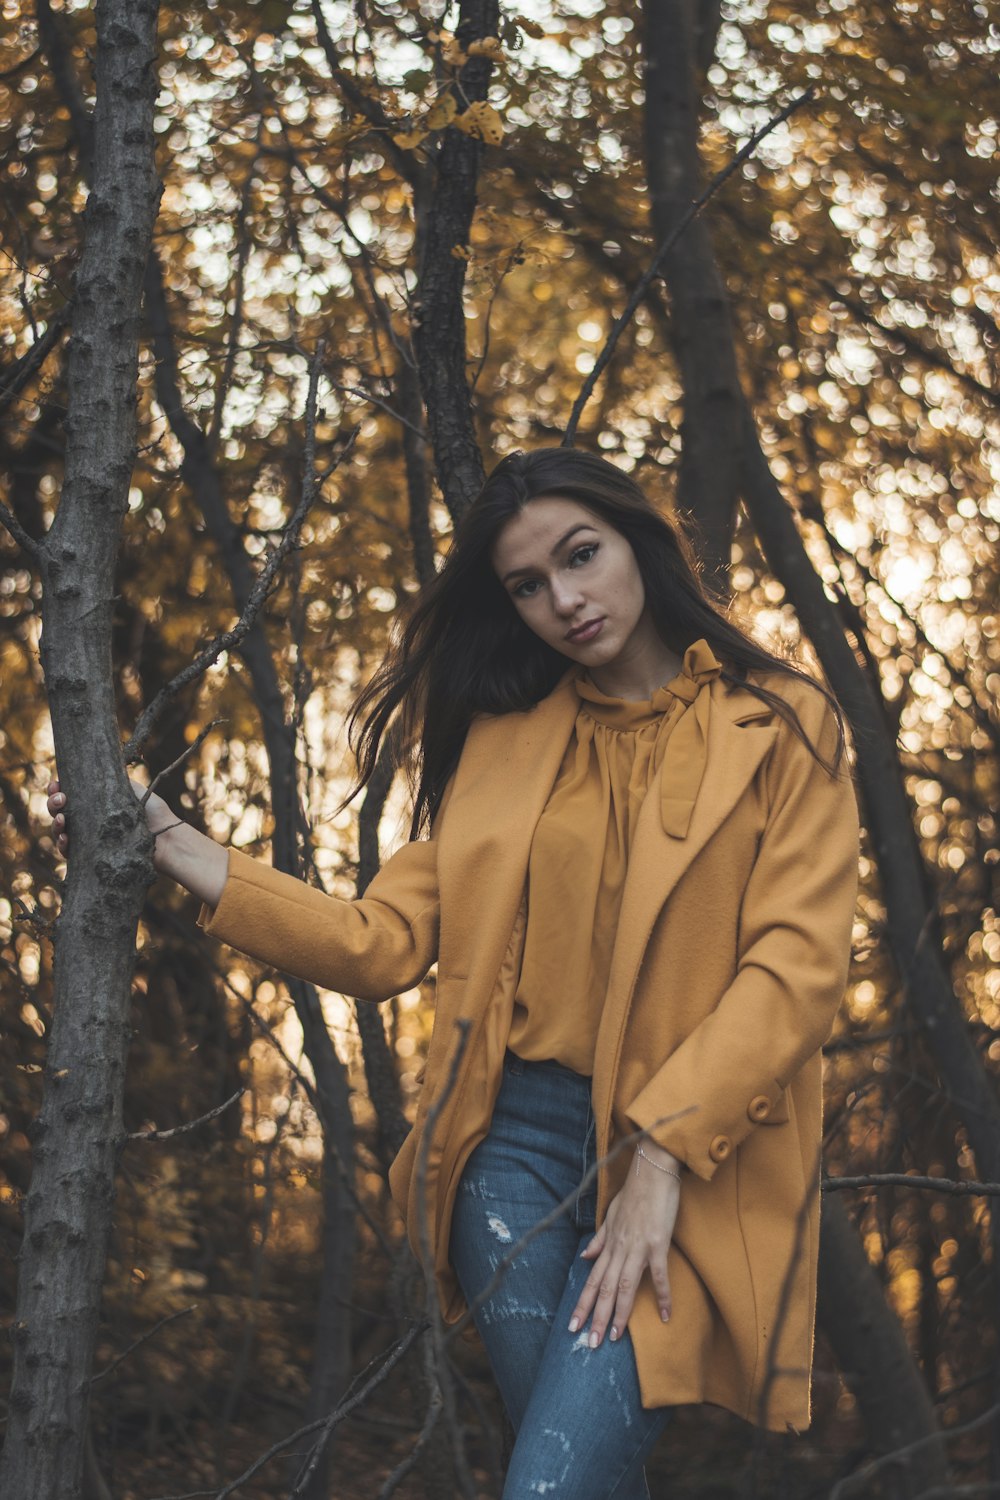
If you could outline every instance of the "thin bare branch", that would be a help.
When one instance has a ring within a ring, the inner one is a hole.
[[[43,550],[40,544],[27,533],[10,510],[4,503],[0,501],[0,522],[25,553],[33,558],[40,558]]]
[[[170,1323],[195,1311],[199,1304],[192,1304],[187,1307],[167,1314],[132,1343],[108,1365],[93,1375],[90,1381],[91,1386],[111,1375],[129,1356],[136,1349],[153,1338],[160,1329]]]
[[[841,1500],[854,1486],[866,1485],[876,1473],[891,1465],[906,1461],[941,1440],[942,1436],[950,1438],[968,1434],[989,1422],[1000,1410],[1000,1403],[992,1406],[967,1423],[932,1434],[904,1447],[882,1455],[857,1473],[846,1476],[836,1483],[830,1493],[829,1500]],[[936,1487],[922,1492],[915,1500],[928,1500],[931,1495],[945,1495],[951,1497],[958,1493],[953,1487]],[[978,1493],[990,1493],[1000,1489],[998,1484],[992,1491],[978,1487]]]
[[[905,1173],[875,1173],[861,1176],[846,1176],[824,1177],[821,1185],[823,1191],[853,1190],[868,1187],[902,1187],[939,1192],[955,1196],[1000,1196],[1000,1182],[963,1181],[939,1177],[912,1175]]]
[[[227,721],[223,719],[215,719],[203,728],[192,743],[172,762],[155,775],[140,801],[140,805],[145,808],[157,785],[182,764],[199,748],[212,730]]]
[[[210,1111],[194,1119],[179,1126],[164,1130],[152,1130],[128,1133],[127,1140],[158,1141],[167,1140],[188,1133],[199,1126],[220,1116],[247,1092],[245,1086],[238,1089],[230,1098]]]
[[[573,446],[580,418],[601,374],[610,361],[621,336],[673,246],[704,207],[745,160],[749,158],[763,139],[814,96],[815,90],[810,86],[788,104],[753,135],[725,168],[715,175],[705,190],[692,204],[660,245],[652,262],[634,288],[622,313],[613,325],[592,369],[585,380],[573,407],[561,446]]]

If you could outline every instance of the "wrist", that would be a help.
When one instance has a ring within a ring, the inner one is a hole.
[[[651,1140],[646,1139],[639,1142],[636,1152],[637,1170],[644,1161],[652,1169],[658,1169],[662,1172],[680,1177],[684,1169],[684,1163],[665,1148],[659,1146]]]
[[[185,842],[185,836],[193,831],[183,820],[177,819],[166,824],[164,828],[154,832],[153,864],[157,872],[172,878],[177,878],[178,861]]]

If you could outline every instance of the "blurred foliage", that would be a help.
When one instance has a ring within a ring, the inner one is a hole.
[[[731,1],[702,84],[705,172],[715,171],[792,93],[813,82],[817,98],[772,135],[710,207],[742,364],[775,473],[799,517],[808,549],[884,693],[959,996],[990,1072],[1000,1061],[1000,918],[998,914],[998,328],[997,4]],[[229,511],[250,559],[260,558],[298,496],[307,354],[326,340],[319,464],[330,465],[353,433],[351,456],[325,483],[294,564],[266,608],[266,628],[288,699],[302,703],[300,761],[317,868],[330,889],[350,896],[357,855],[352,817],[331,815],[350,775],[342,714],[415,586],[398,398],[416,287],[412,185],[461,106],[454,11],[433,22],[416,0],[357,3],[294,0],[164,6],[157,126],[164,191],[157,232],[185,408],[207,435]],[[319,1229],[317,1124],[295,1074],[301,1037],[275,977],[201,940],[181,891],[155,886],[140,937],[127,1128],[170,1127],[199,1116],[246,1083],[249,1092],[220,1119],[163,1143],[132,1143],[124,1154],[98,1367],[104,1367],[169,1314],[177,1314],[94,1387],[94,1459],[120,1500],[216,1485],[296,1423],[309,1372]],[[632,5],[538,1],[504,13],[488,105],[461,126],[488,141],[468,258],[467,315],[478,432],[487,454],[558,440],[573,399],[630,287],[653,254],[644,181],[638,14]],[[53,768],[38,656],[40,587],[9,539],[0,535],[0,932],[4,1017],[0,1048],[0,1293],[8,1320],[51,988],[51,944],[42,926],[57,911],[60,867],[46,833],[44,790]],[[69,298],[80,244],[79,106],[92,103],[93,10],[81,0],[63,0],[43,48],[32,5],[0,0],[0,383]],[[865,848],[852,983],[827,1060],[828,1170],[904,1169],[961,1176],[971,1162],[889,960],[875,859]],[[114,656],[123,738],[160,686],[233,617],[232,597],[154,390],[153,355],[144,347],[139,388],[140,447],[121,555]],[[856,1195],[858,1227],[949,1426],[982,1409],[995,1342],[982,1200],[892,1191]],[[223,658],[196,690],[176,699],[147,752],[153,771],[171,763],[211,720],[223,721],[167,783],[172,803],[217,837],[266,855],[270,811],[258,716],[242,662]],[[622,464],[668,504],[679,447],[680,392],[669,349],[670,305],[658,286],[639,310],[584,417],[579,440]],[[30,533],[44,532],[60,494],[65,345],[8,407],[0,435],[0,491]],[[853,1400],[819,1349],[815,1425],[807,1438],[764,1445],[795,1494],[836,1475],[860,1440]],[[678,1420],[655,1465],[677,1495],[729,1492],[752,1440],[735,1420],[708,1412]],[[368,1495],[412,1444],[419,1422],[401,1377],[337,1441],[337,1494]],[[376,1228],[398,1234],[375,1163],[372,1126],[349,1003],[328,996],[330,1025],[351,1075],[359,1132],[358,1186]],[[797,640],[797,623],[741,519],[731,574],[742,612],[763,638]],[[365,1223],[353,1298],[358,1367],[385,1344],[385,1254]],[[405,1094],[412,1098],[430,1025],[432,980],[385,1011]],[[397,795],[382,827],[386,848],[404,836],[405,807]],[[284,1494],[279,1463],[239,1493]],[[437,548],[447,547],[448,516],[435,500],[430,520]],[[958,1460],[978,1475],[978,1437]],[[477,1379],[485,1369],[473,1346],[464,1356]]]

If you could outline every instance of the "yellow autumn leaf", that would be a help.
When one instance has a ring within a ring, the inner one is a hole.
[[[453,121],[454,126],[473,138],[482,140],[491,145],[498,145],[503,139],[503,125],[501,117],[495,108],[484,101],[477,101]]]
[[[467,60],[467,54],[457,41],[453,40],[445,44],[442,49],[442,58],[444,62],[452,66],[459,66]]]
[[[439,98],[424,118],[424,123],[429,130],[442,128],[452,122],[457,112],[457,105],[453,94],[449,92]]]
[[[467,50],[469,56],[480,56],[497,57],[502,54],[502,46],[498,36],[488,36],[470,43]]]
[[[393,134],[392,139],[395,144],[404,150],[412,150],[424,140],[429,132],[425,129],[415,129],[408,132],[398,132]]]

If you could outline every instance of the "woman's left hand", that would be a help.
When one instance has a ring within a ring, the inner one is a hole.
[[[649,1266],[663,1322],[668,1321],[672,1307],[666,1261],[679,1205],[681,1183],[678,1179],[638,1156],[622,1188],[610,1202],[603,1223],[581,1256],[596,1260],[569,1322],[570,1333],[581,1328],[593,1309],[589,1342],[592,1349],[600,1344],[610,1323],[610,1340],[620,1339],[627,1325],[642,1275]],[[645,1141],[643,1150],[657,1162],[679,1172],[681,1164],[668,1152]]]

